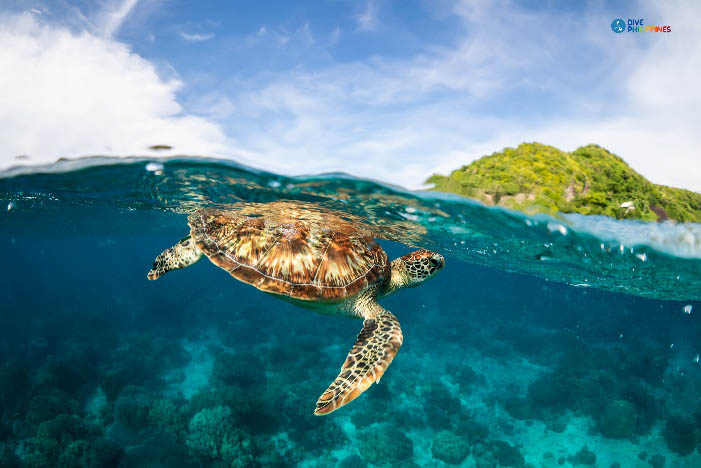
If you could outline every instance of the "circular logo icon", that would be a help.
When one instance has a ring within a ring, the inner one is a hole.
[[[611,24],[611,29],[616,33],[622,33],[625,29],[625,23],[623,19],[614,19]]]

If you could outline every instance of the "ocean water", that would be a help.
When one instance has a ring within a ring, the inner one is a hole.
[[[701,467],[701,225],[655,224],[576,216],[529,216],[438,193],[413,192],[340,174],[291,178],[205,159],[142,160],[93,158],[30,169],[17,167],[0,174],[0,253],[2,260],[0,319],[0,466],[55,467],[87,466],[130,467],[272,466],[335,467],[393,466],[536,467],[578,466],[619,467]],[[157,254],[188,234],[187,213],[200,206],[227,208],[277,200],[298,200],[340,213],[374,233],[392,259],[420,246],[444,254],[447,266],[430,282],[380,300],[401,322],[405,343],[382,379],[357,399],[326,417],[313,416],[316,399],[335,377],[362,324],[359,320],[316,314],[274,298],[236,280],[206,260],[150,282],[145,276]]]

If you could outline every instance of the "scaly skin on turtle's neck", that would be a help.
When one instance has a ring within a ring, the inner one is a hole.
[[[397,258],[390,263],[390,270],[391,272],[389,280],[379,289],[379,296],[382,297],[387,296],[409,285],[411,281],[410,277],[407,271],[405,262],[401,258]]]

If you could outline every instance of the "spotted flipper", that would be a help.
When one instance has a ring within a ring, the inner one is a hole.
[[[172,270],[187,267],[198,261],[202,257],[202,252],[191,238],[188,236],[175,245],[162,252],[155,260],[151,269],[148,274],[148,280],[155,280],[164,274]]]
[[[364,314],[366,318],[363,323],[363,327],[347,357],[338,376],[323,394],[319,397],[314,414],[319,415],[324,415],[332,412],[355,399],[373,383],[379,381],[402,345],[403,338],[399,322],[394,315],[375,304],[373,314]]]

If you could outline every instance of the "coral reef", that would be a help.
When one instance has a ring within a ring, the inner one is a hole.
[[[669,449],[682,455],[688,455],[693,452],[699,439],[699,430],[695,425],[693,420],[686,416],[679,414],[673,414],[667,420],[663,432],[664,439]]]
[[[147,394],[143,388],[134,386],[128,386],[121,391],[114,404],[115,416],[115,420],[132,430],[138,430],[144,427],[148,424],[152,401],[151,396]]]
[[[451,427],[453,418],[458,418],[465,413],[462,403],[456,394],[450,391],[443,383],[437,381],[428,383],[421,395],[425,402],[429,402],[433,409],[429,417],[426,422],[435,430],[439,430]]]
[[[519,420],[525,420],[529,419],[533,417],[533,405],[529,399],[514,397],[516,398],[509,398],[504,404],[505,408],[512,418]]]
[[[297,442],[301,448],[310,453],[317,453],[333,450],[347,443],[349,439],[345,432],[340,425],[332,420],[325,420],[319,421],[317,417],[312,415],[302,419],[307,419],[315,418],[317,421],[311,421],[300,428],[295,425],[291,426],[294,428],[291,434],[291,438]]]
[[[109,296],[111,306],[85,288],[83,295],[64,298],[65,309],[8,324],[8,316],[0,313],[0,323],[15,330],[0,336],[0,467],[70,467],[74,466],[208,468],[235,466],[287,467],[434,466],[520,467],[597,466],[697,466],[700,462],[701,404],[697,404],[701,375],[693,360],[698,329],[693,315],[683,315],[679,304],[637,300],[523,277],[509,284],[509,294],[503,294],[504,276],[486,269],[455,270],[454,278],[434,283],[437,294],[385,298],[383,304],[401,316],[407,342],[380,383],[334,414],[321,418],[313,414],[314,402],[336,374],[361,322],[313,314],[232,285],[229,277],[200,263],[201,275],[169,275],[168,295],[146,288],[137,294],[120,284]],[[671,322],[669,311],[678,312],[682,326]],[[114,252],[115,265],[125,259],[121,252]]]
[[[403,465],[413,460],[414,451],[413,442],[399,428],[392,424],[376,424],[363,431],[360,436],[359,455],[368,463],[376,464],[376,466],[396,466]]]
[[[626,438],[632,436],[635,428],[636,416],[634,406],[629,402],[625,400],[612,400],[606,404],[597,421],[597,426],[602,435],[606,437],[620,439]]]
[[[466,439],[460,437],[449,431],[444,430],[437,433],[433,438],[431,452],[435,458],[450,464],[458,465],[470,454],[470,446]]]
[[[568,460],[575,466],[579,465],[592,466],[596,464],[596,454],[590,450],[585,446],[572,456],[568,456]]]
[[[501,440],[495,440],[487,443],[486,446],[489,453],[493,459],[497,461],[500,466],[507,467],[523,467],[525,464],[525,460],[519,449],[505,441]]]
[[[223,406],[218,406],[210,409],[204,409],[193,416],[189,423],[186,444],[197,457],[207,461],[221,461],[225,466],[240,467],[250,466],[253,462],[254,456],[252,444],[249,438],[234,426],[231,416],[231,409]]]
[[[545,374],[531,383],[528,388],[528,398],[535,410],[532,416],[544,420],[550,428],[554,420],[568,410],[576,414],[588,416],[596,423],[596,427],[605,437],[622,439],[648,433],[662,413],[660,401],[652,395],[649,385],[626,371],[628,362],[620,362],[620,356],[613,350],[595,349],[589,351],[587,358],[583,360],[578,353],[566,354],[553,372]],[[506,407],[510,412],[518,410],[514,402],[507,402],[512,408]]]
[[[666,457],[662,455],[658,454],[654,454],[656,455],[651,456],[648,460],[649,465],[653,468],[664,468],[664,467],[666,463]]]

